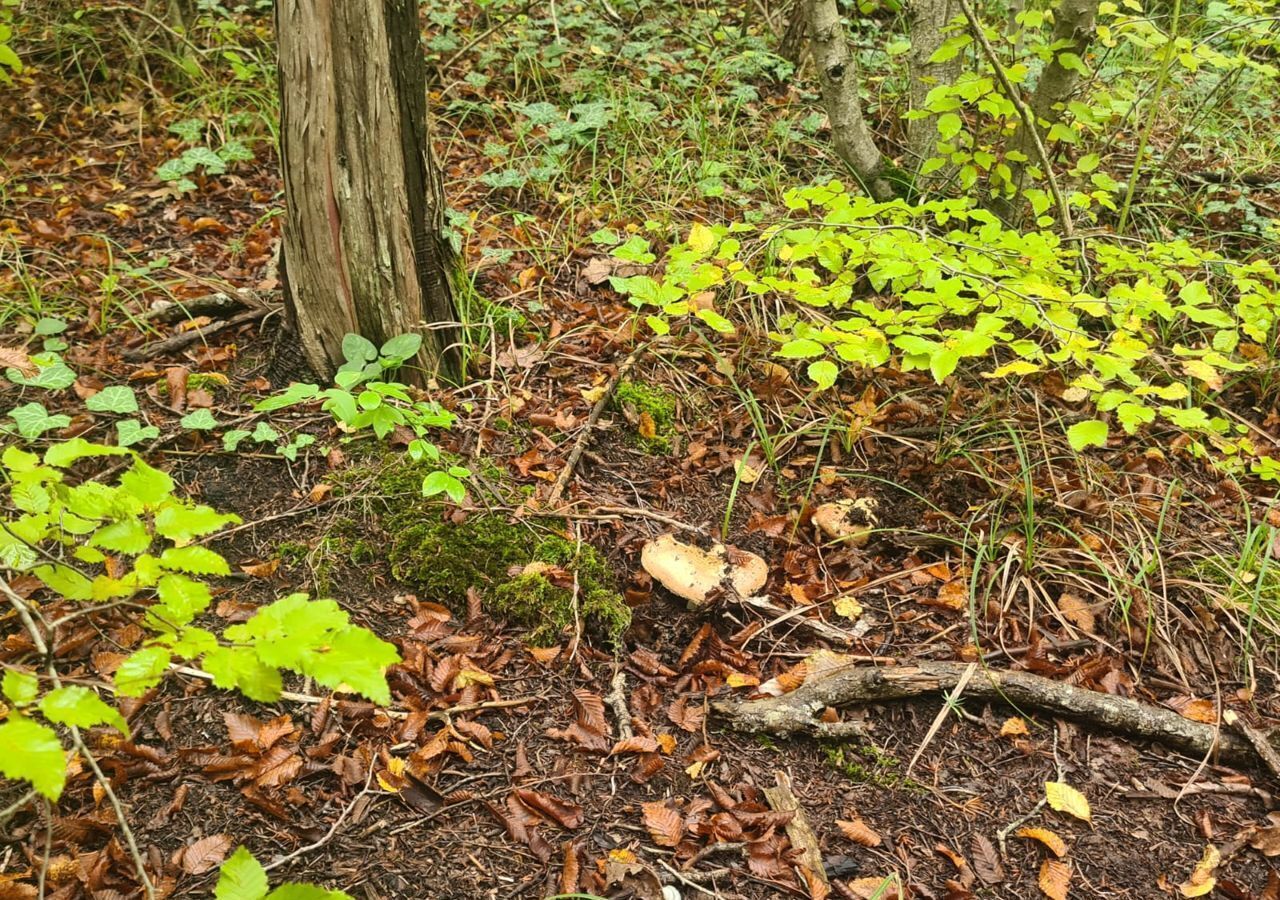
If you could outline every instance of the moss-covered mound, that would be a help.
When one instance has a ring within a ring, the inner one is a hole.
[[[396,577],[413,586],[423,597],[458,610],[465,609],[467,588],[479,589],[490,613],[529,629],[528,639],[535,644],[555,643],[565,628],[578,624],[591,636],[616,643],[631,622],[631,614],[603,557],[590,544],[580,544],[555,533],[561,522],[513,522],[498,514],[471,515],[459,523],[445,519],[443,502],[420,497],[421,480],[428,469],[401,459],[388,463],[377,480],[385,505],[380,524],[389,541],[384,551]]]
[[[675,418],[677,399],[674,394],[652,385],[625,380],[616,387],[613,400],[614,404],[634,421],[640,421],[636,436],[636,442],[639,447],[652,454],[666,454],[670,452],[672,438],[675,432]]]

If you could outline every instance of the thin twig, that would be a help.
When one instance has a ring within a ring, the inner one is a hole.
[[[549,509],[557,506],[585,449],[588,439],[601,415],[614,393],[617,387],[626,377],[649,345],[645,343],[636,346],[620,365],[594,406],[585,425],[580,431],[564,467],[559,473],[545,504]]]
[[[369,787],[373,779],[373,769],[371,765],[368,773],[364,787],[346,806],[330,827],[324,836],[312,843],[299,848],[263,866],[264,871],[271,871],[323,846],[331,840],[361,798],[374,792],[370,791]]]
[[[1023,100],[1010,81],[1004,68],[986,36],[983,28],[967,0],[956,0],[967,20],[984,54],[987,58],[1010,101],[1016,108],[1033,141],[1036,152],[1044,168],[1052,196],[1057,206],[1065,237],[1072,238],[1074,230],[1071,214],[1059,186],[1051,164],[1049,155],[1041,137],[1038,124],[1029,107]]]

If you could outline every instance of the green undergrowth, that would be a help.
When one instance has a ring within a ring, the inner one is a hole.
[[[580,625],[587,634],[615,644],[631,623],[631,612],[623,600],[607,561],[593,546],[568,539],[557,532],[564,524],[550,519],[538,523],[514,522],[499,514],[473,514],[458,522],[444,518],[445,502],[420,496],[423,466],[401,458],[385,460],[374,479],[374,492],[381,501],[378,508],[379,528],[389,538],[383,551],[394,576],[417,589],[421,597],[463,612],[469,588],[479,590],[489,612],[527,630],[527,640],[536,645],[554,644],[566,628]]]
[[[888,789],[897,789],[915,792],[924,792],[924,787],[903,773],[900,760],[874,745],[831,744],[823,746],[823,752],[827,765],[853,782]]]
[[[637,445],[647,452],[654,454],[665,454],[670,452],[672,438],[675,432],[675,415],[678,398],[672,393],[654,385],[625,380],[615,388],[614,403],[630,419],[638,423],[635,437]]]

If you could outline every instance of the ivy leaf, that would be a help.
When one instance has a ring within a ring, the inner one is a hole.
[[[214,891],[216,900],[260,900],[267,895],[269,886],[266,872],[262,866],[245,847],[241,846],[221,865],[218,881]]]
[[[66,757],[56,733],[49,727],[18,715],[0,724],[0,771],[6,778],[27,780],[41,795],[53,801],[58,801],[65,784],[66,770]]]
[[[120,712],[105,702],[92,689],[77,685],[67,685],[50,691],[40,700],[40,709],[46,718],[55,723],[83,728],[106,724],[113,726],[127,737],[130,732],[126,721]]]
[[[211,411],[207,409],[198,409],[184,416],[180,420],[181,427],[191,430],[212,430],[218,428],[219,424],[214,417]]]
[[[12,704],[16,706],[26,706],[33,702],[38,694],[39,686],[38,678],[34,674],[11,668],[5,670],[3,680],[0,684],[0,693]]]
[[[36,401],[12,409],[7,415],[14,420],[21,436],[29,440],[37,438],[46,431],[67,427],[71,421],[70,417],[63,414],[49,414],[45,407]]]
[[[1067,434],[1070,445],[1075,451],[1081,451],[1090,446],[1106,446],[1109,430],[1108,425],[1104,422],[1096,419],[1076,423],[1068,429]]]
[[[154,440],[160,436],[160,432],[157,426],[145,426],[139,421],[135,419],[119,420],[115,423],[117,434],[117,445],[121,447],[129,447],[145,440]]]
[[[85,401],[85,405],[88,410],[95,412],[105,412],[121,414],[129,414],[136,413],[139,409],[135,393],[132,388],[121,385],[113,385],[105,388],[89,397]]]
[[[145,647],[133,653],[123,661],[114,676],[117,692],[122,695],[132,697],[140,696],[158,684],[165,673],[171,660],[170,652],[162,647]]]

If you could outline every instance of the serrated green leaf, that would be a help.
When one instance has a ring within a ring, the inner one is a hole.
[[[77,437],[54,445],[47,450],[44,455],[44,464],[58,468],[64,468],[83,458],[102,456],[122,455],[128,452],[122,448],[92,443],[82,438]]]
[[[52,801],[58,800],[65,785],[66,771],[66,755],[56,733],[49,727],[22,716],[15,716],[0,724],[0,773],[7,778],[26,780],[42,795]]]
[[[140,458],[135,458],[133,464],[120,478],[120,487],[133,498],[147,506],[156,506],[171,495],[175,486],[171,477],[146,463]]]
[[[230,573],[229,565],[222,556],[213,551],[201,546],[185,546],[166,549],[159,557],[160,565],[167,569],[201,575],[226,575]]]
[[[120,712],[105,702],[90,688],[78,685],[66,685],[48,692],[41,698],[39,706],[42,713],[49,720],[62,725],[88,728],[100,725],[112,725],[128,738],[130,731],[126,721]]]
[[[196,537],[212,533],[229,524],[237,524],[242,520],[234,514],[221,514],[206,505],[191,505],[174,503],[164,506],[156,515],[154,522],[156,533],[181,545],[189,542]]]
[[[791,359],[811,358],[823,355],[825,351],[823,345],[813,340],[805,338],[800,338],[787,341],[774,354],[779,357]]]
[[[266,896],[269,886],[267,875],[263,867],[244,846],[240,846],[221,866],[218,881],[214,890],[215,900],[261,900]]]
[[[278,699],[283,687],[280,672],[275,668],[263,662],[252,647],[225,647],[219,646],[209,651],[203,658],[203,667],[212,675],[215,686],[238,690],[250,699],[260,702],[272,702]]]
[[[79,572],[65,565],[60,563],[37,566],[31,572],[52,590],[69,600],[85,601],[93,599],[93,586],[91,581]]]
[[[103,527],[97,530],[89,541],[89,546],[98,547],[116,553],[135,555],[145,552],[150,547],[152,539],[151,535],[143,523],[137,519],[127,519]]]
[[[170,652],[166,648],[153,646],[138,650],[125,659],[115,673],[114,678],[117,691],[122,696],[141,696],[158,684],[166,672],[171,660]]]
[[[121,414],[129,414],[136,413],[139,409],[135,393],[132,388],[121,385],[109,386],[87,398],[85,402],[86,408],[94,412],[107,412]]]
[[[3,679],[0,683],[0,693],[12,704],[16,706],[26,706],[34,701],[39,691],[39,679],[33,674],[9,667],[4,673]]]
[[[310,663],[303,671],[320,683],[335,690],[346,689],[360,694],[380,705],[390,704],[390,694],[386,679],[386,669],[400,660],[399,653],[393,645],[380,639],[368,630],[353,626],[338,632],[331,640],[327,647],[310,658]]]
[[[152,609],[171,626],[186,625],[207,609],[211,602],[212,595],[209,587],[205,584],[180,574],[168,574],[161,577],[156,585],[157,593],[160,603]]]

